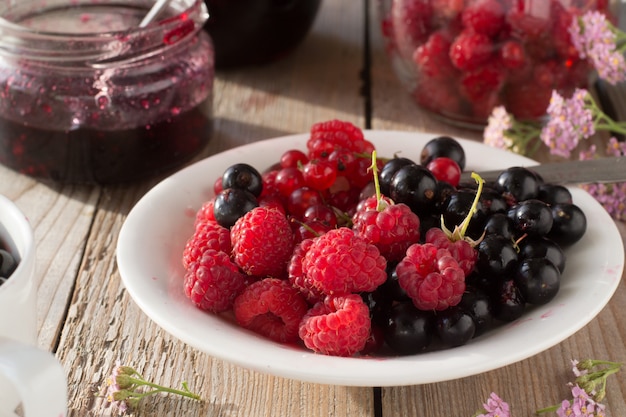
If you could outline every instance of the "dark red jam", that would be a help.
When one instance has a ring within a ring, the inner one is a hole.
[[[39,178],[68,183],[88,183],[109,184],[131,181],[149,177],[172,170],[198,153],[208,142],[211,129],[211,117],[201,105],[169,120],[162,121],[153,125],[121,130],[99,130],[84,128],[67,131],[46,130],[30,127],[0,117],[0,163],[21,173]]]

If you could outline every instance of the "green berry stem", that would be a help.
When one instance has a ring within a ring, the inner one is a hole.
[[[452,232],[445,226],[443,214],[441,218],[441,228],[451,241],[465,240],[474,245],[478,244],[465,236],[468,227],[473,216],[477,211],[478,203],[480,200],[485,180],[476,172],[472,172],[471,177],[475,180],[478,185],[474,200],[467,215],[461,224],[456,226]]]
[[[376,210],[380,212],[384,210],[386,206],[383,201],[382,196],[380,189],[379,178],[378,178],[377,155],[375,150],[374,150],[371,157],[372,159],[372,164],[369,168],[372,170],[375,188],[376,197],[377,203]]]

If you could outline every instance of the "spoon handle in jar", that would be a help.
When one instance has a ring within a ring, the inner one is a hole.
[[[168,4],[170,0],[157,0],[156,2],[143,19],[140,23],[138,27],[144,27],[153,22],[164,9]]]

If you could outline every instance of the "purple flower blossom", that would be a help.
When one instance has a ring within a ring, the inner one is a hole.
[[[560,408],[556,412],[559,417],[604,417],[605,415],[604,411],[605,406],[594,401],[585,390],[576,385],[574,385],[571,390],[573,398],[571,401],[565,400],[562,402]]]
[[[588,91],[583,89],[576,89],[574,93],[570,99],[564,99],[557,91],[553,91],[550,103],[547,109],[548,121],[542,130],[540,136],[541,140],[549,147],[550,153],[567,158],[571,155],[571,151],[576,147],[581,139],[586,139],[595,133],[594,116],[592,110],[587,107],[587,102],[589,95]]]
[[[581,17],[577,19],[573,19],[572,23],[568,30],[571,36],[572,43],[579,52],[581,59],[589,59],[597,71],[600,77],[613,84],[626,80],[626,63],[622,53],[617,46],[618,36],[619,31],[607,20],[605,15],[597,11],[589,11]]]
[[[488,119],[488,124],[484,132],[484,143],[490,146],[503,149],[507,149],[512,145],[512,140],[506,136],[506,132],[513,127],[513,121],[511,115],[506,111],[504,106],[499,106],[493,109],[492,113]]]
[[[483,404],[483,413],[475,415],[477,417],[510,417],[510,409],[508,403],[504,402],[496,393],[492,392],[486,403]]]

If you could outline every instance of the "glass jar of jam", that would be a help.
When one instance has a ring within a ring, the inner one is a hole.
[[[570,96],[575,88],[588,88],[593,72],[589,62],[581,58],[572,43],[568,29],[574,18],[588,11],[600,11],[615,22],[612,0],[379,0],[381,28],[393,69],[416,103],[434,116],[457,126],[482,129],[494,107],[502,105],[519,120],[540,120],[544,115],[554,89],[564,96]]]
[[[27,175],[63,183],[109,184],[131,181],[156,175],[178,167],[202,150],[210,138],[214,64],[213,46],[209,35],[201,29],[209,16],[202,0],[171,0],[156,22],[140,28],[140,23],[155,2],[145,0],[21,0],[17,2],[2,2],[0,8],[0,163]]]
[[[205,0],[209,13],[209,18],[205,26],[214,43],[216,66],[220,68],[266,64],[286,56],[298,46],[308,33],[314,21],[322,0]]]

